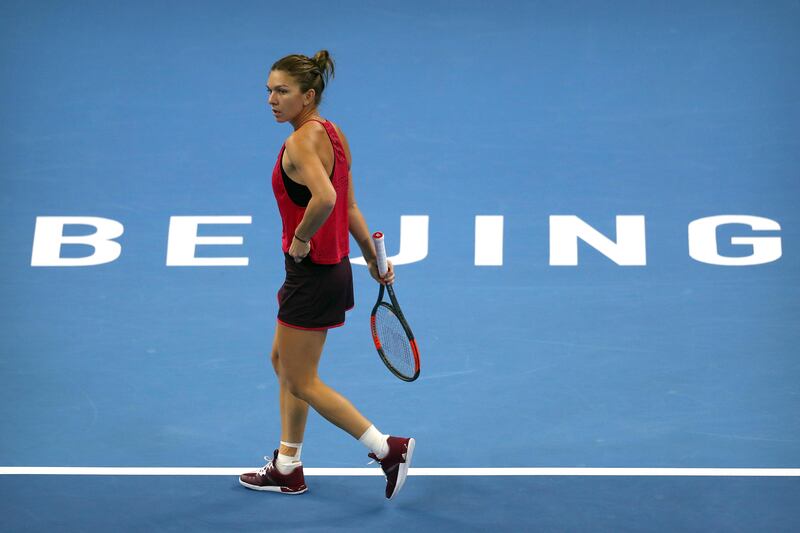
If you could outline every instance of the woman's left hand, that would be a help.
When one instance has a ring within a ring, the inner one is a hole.
[[[387,272],[383,278],[381,278],[378,269],[377,263],[373,262],[368,265],[370,272],[371,276],[382,285],[389,285],[393,284],[395,276],[392,262],[389,260],[387,260]]]
[[[311,247],[310,240],[308,243],[304,243],[295,237],[293,239],[288,252],[291,257],[293,258],[296,263],[300,263],[310,252]]]

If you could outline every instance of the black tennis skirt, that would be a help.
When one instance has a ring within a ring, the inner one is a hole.
[[[285,261],[286,278],[277,295],[279,308],[278,322],[286,326],[306,330],[324,330],[341,326],[345,323],[345,313],[354,307],[353,283],[351,265],[348,257],[343,258],[340,263],[333,265],[314,264],[308,256],[298,263],[286,252]]]

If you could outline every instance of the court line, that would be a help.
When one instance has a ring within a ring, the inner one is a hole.
[[[409,475],[416,476],[660,476],[745,477],[800,477],[800,468],[598,468],[576,467],[540,467],[536,468],[409,468]],[[243,472],[255,470],[255,467],[0,467],[0,475],[66,475],[139,476],[237,476]],[[379,476],[384,474],[378,467],[373,468],[304,468],[304,474],[308,476]]]

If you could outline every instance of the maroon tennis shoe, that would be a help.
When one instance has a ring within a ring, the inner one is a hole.
[[[307,487],[305,483],[302,464],[296,467],[288,474],[281,474],[275,465],[277,459],[278,451],[276,448],[272,459],[268,461],[266,465],[257,471],[242,474],[239,479],[240,484],[250,489],[264,491],[280,492],[286,494],[301,494],[307,491]],[[264,459],[268,459],[267,455]]]
[[[403,486],[410,466],[415,446],[415,440],[411,438],[388,436],[389,451],[384,458],[380,459],[372,452],[367,455],[379,463],[384,472],[387,483],[386,488],[386,498],[391,499],[397,495]]]

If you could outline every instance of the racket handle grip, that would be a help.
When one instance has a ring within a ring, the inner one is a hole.
[[[384,241],[384,235],[380,232],[375,232],[372,237],[376,252],[376,257],[379,273],[381,277],[385,276],[388,270],[387,260]]]

